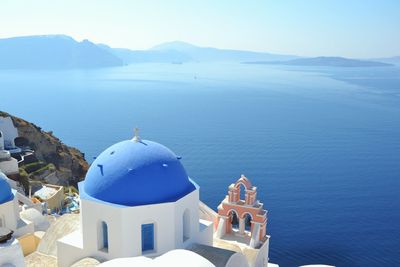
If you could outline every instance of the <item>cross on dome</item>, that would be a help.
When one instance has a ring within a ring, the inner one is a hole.
[[[135,127],[137,128],[134,128],[134,136],[132,140],[135,142],[140,142],[141,140],[140,136],[139,135],[139,128]]]

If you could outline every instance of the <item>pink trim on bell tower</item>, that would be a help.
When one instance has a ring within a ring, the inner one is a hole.
[[[218,207],[218,219],[215,226],[220,238],[225,234],[230,234],[249,235],[251,238],[251,242],[250,246],[255,247],[264,241],[266,237],[267,211],[263,209],[263,204],[257,198],[257,188],[243,175],[234,183],[230,185],[228,189],[228,194]],[[235,233],[232,229],[232,220],[235,213],[239,222],[239,229]],[[245,220],[247,215],[250,215],[251,219],[250,223],[251,223],[250,231],[246,231],[245,226]],[[245,198],[240,200],[241,185],[243,185],[245,192]],[[223,226],[218,224],[222,223]]]

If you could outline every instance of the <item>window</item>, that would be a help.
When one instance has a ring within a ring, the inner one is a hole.
[[[240,200],[242,200],[246,201],[246,187],[241,183],[240,182],[239,188],[240,196]]]
[[[150,224],[142,224],[141,228],[142,236],[142,252],[150,251],[154,250],[154,224],[152,223]]]
[[[251,214],[247,213],[244,216],[245,230],[247,231],[251,231],[252,218]]]
[[[186,209],[183,215],[183,242],[184,242],[190,238],[190,210]]]
[[[0,227],[4,227],[6,225],[3,225],[3,219],[1,215],[0,216]]]
[[[231,225],[233,229],[239,229],[239,218],[236,211],[235,210],[231,210],[229,214]]]
[[[100,225],[99,242],[99,249],[107,252],[108,250],[108,228],[107,223],[103,221]]]

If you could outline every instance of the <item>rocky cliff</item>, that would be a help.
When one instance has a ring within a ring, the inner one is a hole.
[[[50,132],[46,132],[34,124],[17,117],[8,114],[4,112],[0,111],[0,116],[4,117],[8,116],[12,118],[14,125],[18,130],[19,137],[25,139],[28,145],[35,151],[35,155],[37,159],[46,163],[51,163],[55,166],[57,175],[51,182],[63,185],[75,185],[84,178],[89,166],[84,157],[84,154],[77,149],[63,144],[61,140],[56,137]]]

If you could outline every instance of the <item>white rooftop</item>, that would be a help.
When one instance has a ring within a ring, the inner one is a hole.
[[[55,193],[56,195],[57,191],[55,188],[48,187],[44,185],[42,188],[34,193],[34,196],[40,197],[40,198],[45,200],[51,198]]]
[[[193,252],[187,250],[181,249],[177,249],[168,252],[154,259],[147,258],[142,256],[129,258],[120,258],[108,261],[103,263],[98,266],[101,267],[112,267],[129,266],[152,267],[163,267],[168,266],[181,267],[185,267],[189,266],[192,267],[216,267],[211,262],[199,255]]]

